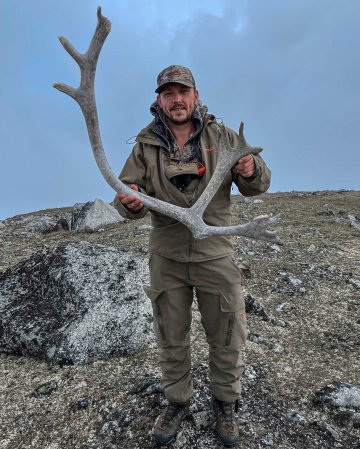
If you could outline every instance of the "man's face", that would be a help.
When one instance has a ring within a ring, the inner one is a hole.
[[[188,87],[178,83],[169,83],[160,93],[157,98],[157,102],[163,111],[168,120],[174,124],[179,125],[184,124],[191,120],[191,118],[197,104],[199,96],[198,91],[193,88]]]

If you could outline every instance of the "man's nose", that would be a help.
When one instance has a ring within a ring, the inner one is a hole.
[[[178,102],[182,101],[182,94],[180,92],[176,92],[178,93],[175,93],[173,100],[174,102]]]

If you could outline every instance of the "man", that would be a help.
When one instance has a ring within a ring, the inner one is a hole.
[[[144,288],[152,303],[154,319],[154,328],[158,343],[159,359],[162,372],[161,384],[169,404],[156,421],[153,434],[158,444],[167,445],[173,440],[183,419],[189,412],[189,403],[193,393],[189,340],[193,294],[195,290],[209,349],[210,386],[218,436],[225,446],[232,446],[238,443],[238,428],[234,413],[240,392],[240,380],[244,367],[242,352],[247,336],[245,309],[240,282],[240,270],[232,260],[233,250],[231,238],[224,236],[213,236],[197,241],[183,224],[167,216],[151,211],[152,227],[150,238],[150,287]],[[157,77],[157,99],[149,108],[155,119],[135,138],[137,142],[119,177],[134,190],[182,207],[190,207],[198,199],[210,180],[216,166],[220,128],[215,119],[201,103],[192,73],[188,68],[173,65],[164,69]],[[270,172],[261,157],[250,155],[241,158],[228,174],[204,213],[204,220],[208,225],[221,226],[231,225],[230,196],[232,181],[236,184],[240,192],[245,196],[257,195],[267,190],[270,182]],[[116,207],[123,216],[134,219],[144,217],[148,210],[136,195],[120,194],[116,195]],[[232,148],[238,145],[238,134],[227,128]]]

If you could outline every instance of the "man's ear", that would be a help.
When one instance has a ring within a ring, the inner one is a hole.
[[[196,105],[199,105],[200,103],[200,99],[198,90],[195,89],[194,91],[195,93],[195,97]]]
[[[161,99],[159,93],[156,98],[157,104],[161,107],[159,108],[163,107],[161,105]]]

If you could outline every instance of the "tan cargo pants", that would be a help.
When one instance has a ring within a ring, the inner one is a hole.
[[[150,254],[150,287],[145,285],[144,289],[152,304],[154,321],[154,330],[157,338],[160,364],[162,372],[161,385],[168,400],[180,403],[188,402],[193,394],[193,386],[191,378],[190,341],[189,335],[192,316],[193,289],[195,289],[201,318],[209,348],[210,388],[212,393],[217,399],[228,402],[234,402],[239,396],[241,389],[240,379],[244,368],[242,354],[247,336],[245,308],[240,282],[241,272],[230,256],[208,261],[183,263],[164,258],[156,254]]]

